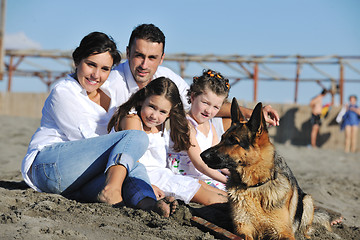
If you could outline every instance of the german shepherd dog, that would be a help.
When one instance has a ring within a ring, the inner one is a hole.
[[[292,172],[282,157],[277,154],[273,145],[269,139],[268,132],[263,114],[261,102],[257,104],[249,120],[246,121],[238,106],[236,99],[234,97],[231,107],[231,126],[222,136],[220,143],[201,153],[201,157],[208,166],[215,169],[228,168],[230,172],[227,188],[235,233],[247,240],[252,239],[295,239],[295,232],[302,234],[308,239],[313,222],[320,223],[331,231],[330,218],[326,213],[314,211],[314,206],[312,197],[301,190]]]

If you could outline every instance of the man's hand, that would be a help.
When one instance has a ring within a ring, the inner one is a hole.
[[[272,126],[279,126],[279,116],[276,110],[271,107],[270,105],[267,105],[263,107],[263,110],[265,121],[271,125]]]

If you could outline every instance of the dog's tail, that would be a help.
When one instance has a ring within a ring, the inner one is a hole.
[[[306,238],[310,238],[310,236],[309,236],[312,232],[312,224],[314,220],[314,207],[313,200],[311,196],[312,195],[304,194],[303,198],[302,199],[302,207],[303,205],[301,220],[299,227],[300,233],[301,231]]]
[[[323,226],[329,231],[331,232],[332,231],[330,223],[331,221],[331,217],[328,212],[328,211],[323,208],[315,207],[314,215],[314,219],[313,223],[315,224],[319,224]]]

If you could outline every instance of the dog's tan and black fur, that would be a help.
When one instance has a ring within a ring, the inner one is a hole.
[[[262,104],[258,103],[247,122],[239,109],[236,99],[234,97],[231,108],[231,126],[223,135],[219,144],[203,152],[201,157],[209,167],[217,169],[228,168],[230,172],[227,187],[235,232],[246,239],[295,239],[295,231],[308,237],[315,216],[317,222],[321,223],[330,230],[329,220],[325,214],[314,214],[314,206],[312,197],[301,190],[293,174],[282,157],[277,154],[273,145],[270,141],[262,109]]]

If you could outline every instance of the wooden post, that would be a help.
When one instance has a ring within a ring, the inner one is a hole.
[[[339,79],[340,85],[340,103],[341,107],[343,104],[344,95],[343,97],[344,90],[344,67],[342,62],[340,58],[339,60],[340,68],[340,81]]]
[[[13,60],[14,56],[10,56],[10,62],[8,68],[8,86],[7,91],[10,92],[11,92],[12,79],[13,71],[14,70],[15,70],[14,66],[13,65]]]
[[[185,65],[184,61],[181,61],[180,64],[180,75],[184,80],[185,76]]]
[[[296,75],[295,84],[295,92],[294,103],[297,103],[298,95],[298,90],[299,78],[301,67],[301,63],[299,61],[299,56],[296,58],[298,58],[297,65]]]
[[[1,79],[2,81],[5,68],[4,58],[5,54],[4,45],[5,27],[5,14],[6,4],[6,0],[0,0],[1,1],[0,10],[0,81]]]
[[[253,102],[255,102],[256,104],[257,100],[257,93],[258,77],[258,64],[256,61],[254,68],[253,80],[254,82],[254,89]]]

